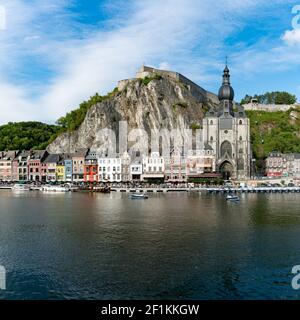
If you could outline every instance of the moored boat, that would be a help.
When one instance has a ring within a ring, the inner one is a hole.
[[[24,184],[16,184],[12,187],[12,191],[18,192],[29,191],[30,191],[30,187],[28,185]]]
[[[227,201],[239,201],[240,200],[239,196],[235,195],[227,195],[226,198]]]
[[[43,186],[42,189],[42,191],[47,192],[69,192],[70,190],[70,188],[65,186]]]
[[[136,193],[131,195],[131,199],[148,199],[148,195],[145,193]]]

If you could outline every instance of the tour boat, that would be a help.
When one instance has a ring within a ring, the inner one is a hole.
[[[134,193],[136,194],[132,194],[131,197],[133,199],[148,199],[148,195],[145,193]]]
[[[227,201],[239,201],[240,199],[238,196],[234,195],[227,195],[226,198]]]
[[[30,191],[30,189],[29,185],[23,184],[15,184],[12,188],[13,191],[17,192]]]
[[[42,189],[42,191],[47,192],[69,192],[70,190],[70,188],[69,187],[61,186],[43,186]]]

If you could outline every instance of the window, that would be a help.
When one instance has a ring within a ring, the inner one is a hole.
[[[239,125],[242,125],[243,123],[241,119],[239,122]]]
[[[243,140],[242,136],[240,136],[239,139],[241,142]]]
[[[211,135],[210,140],[211,141],[213,141],[213,137]]]
[[[211,120],[210,123],[210,125],[213,125],[213,120]]]
[[[239,158],[237,164],[237,169],[240,170],[244,170],[244,160],[241,158]]]
[[[220,149],[221,157],[224,157],[226,155],[230,157],[232,157],[232,147],[229,141],[224,141],[222,144]]]

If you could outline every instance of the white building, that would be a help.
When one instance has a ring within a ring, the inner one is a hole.
[[[142,180],[143,170],[143,166],[141,162],[135,162],[137,163],[132,163],[130,166],[130,180],[133,181],[140,181]]]
[[[122,180],[122,167],[121,158],[111,158],[105,157],[103,158],[98,158],[98,181],[101,182],[121,182]]]
[[[159,152],[152,152],[150,156],[143,157],[143,162],[142,160],[143,168],[143,180],[154,179],[164,179],[165,166],[164,159],[163,157],[159,155]]]

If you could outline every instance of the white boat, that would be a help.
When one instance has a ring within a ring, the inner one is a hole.
[[[145,193],[134,193],[136,194],[132,194],[131,197],[133,199],[148,199],[148,195]]]
[[[12,191],[18,192],[29,191],[30,191],[30,187],[29,185],[21,184],[16,184],[12,187]]]
[[[44,186],[42,187],[42,191],[47,192],[69,192],[70,190],[70,188],[69,187],[59,186],[51,186],[47,185],[49,186]]]
[[[241,199],[236,195],[227,195],[226,198],[227,201],[238,201]]]

